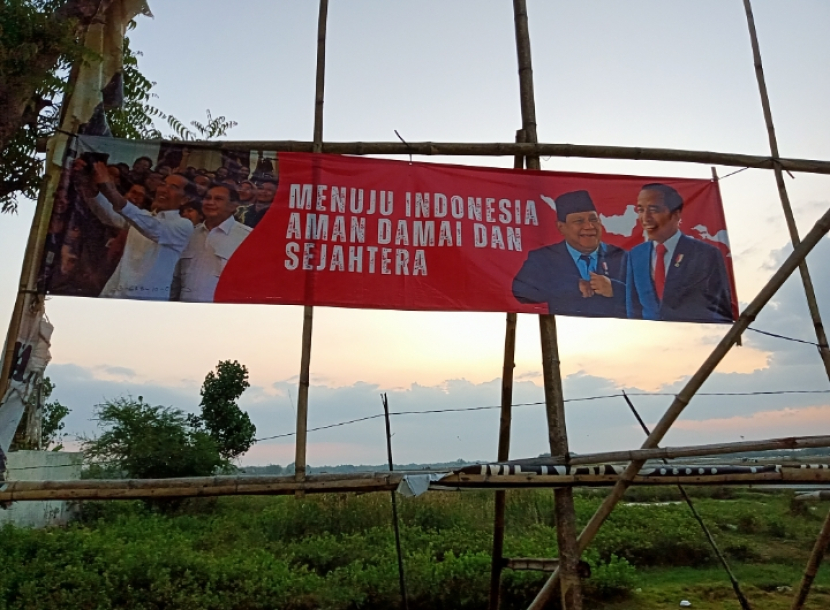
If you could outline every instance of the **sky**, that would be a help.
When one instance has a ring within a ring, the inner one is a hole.
[[[741,0],[648,0],[575,2],[528,0],[538,133],[540,142],[655,147],[769,155],[769,148]],[[331,141],[395,141],[395,129],[408,141],[510,142],[521,125],[512,5],[508,0],[389,2],[378,0],[330,0],[323,139]],[[54,296],[46,305],[54,330],[49,375],[56,384],[55,397],[72,409],[66,429],[74,435],[95,435],[94,406],[109,398],[140,395],[150,403],[197,410],[201,381],[219,360],[236,359],[248,366],[252,386],[241,399],[262,438],[294,432],[302,318],[302,307],[128,302]],[[140,17],[131,37],[143,73],[156,83],[156,106],[184,121],[204,120],[206,110],[238,122],[227,138],[241,140],[312,140],[318,2],[169,0],[149,3],[155,18]],[[379,394],[387,392],[392,412],[471,408],[499,405],[505,314],[412,312],[315,308],[308,419],[312,428],[383,413]],[[639,447],[644,437],[621,397],[575,400],[629,392],[648,423],[654,423],[726,331],[724,326],[557,317],[571,451],[583,452]],[[755,0],[753,6],[781,156],[830,160],[830,114],[825,111],[830,92],[829,4],[821,0]],[[830,396],[819,394],[696,397],[664,441],[667,446],[829,432]],[[772,172],[748,169],[721,181],[739,300],[748,304],[791,249]],[[815,347],[748,332],[701,390],[708,393],[829,389]],[[396,416],[392,420],[396,463],[496,459],[498,409]],[[309,433],[309,464],[385,463],[384,420],[376,419]],[[0,216],[0,319],[9,320],[34,204],[22,203],[18,216]],[[543,158],[542,169],[709,179],[710,166],[675,163]],[[538,322],[533,315],[518,316],[515,403],[543,401]],[[809,341],[815,340],[799,280],[789,281],[753,327]],[[785,179],[802,236],[830,205],[830,177],[799,174]],[[549,450],[543,406],[531,404],[515,408],[511,457],[530,457]],[[830,242],[826,237],[808,259],[823,315],[830,315]],[[293,436],[260,441],[242,459],[243,465],[293,462]],[[424,161],[510,167],[513,158],[428,158]],[[722,178],[738,168],[718,167]]]

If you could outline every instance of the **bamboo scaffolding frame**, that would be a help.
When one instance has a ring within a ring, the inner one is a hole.
[[[539,316],[545,401],[551,454],[569,455],[568,443],[555,316],[551,314]],[[576,534],[576,521],[572,488],[555,488],[554,493],[554,502],[561,577],[561,602],[563,610],[581,610],[583,606],[581,584],[578,573],[579,552]],[[527,141],[531,143],[538,143],[531,50],[526,0],[514,0],[513,4],[519,80],[520,103],[523,128]],[[525,157],[525,164],[528,170],[540,170],[539,155],[532,154]]]
[[[300,481],[306,477],[307,455],[308,394],[310,383],[310,368],[313,321],[313,307],[306,305],[303,309],[303,319],[301,349],[301,362],[298,393],[295,456],[295,478]],[[318,19],[317,54],[315,96],[315,110],[313,152],[318,154],[322,149],[324,93],[325,79],[325,55],[328,0],[320,0]]]
[[[737,320],[676,397],[643,445],[642,449],[653,449],[657,446],[703,384],[760,312],[809,253],[830,229],[830,209],[816,223],[800,244],[787,258],[767,283],[745,309]],[[618,482],[583,530],[579,537],[580,550],[584,551],[596,535],[602,525],[620,500],[645,461],[638,459],[630,462],[626,470],[619,478]],[[530,606],[530,610],[541,610],[554,591],[559,572],[554,572]]]
[[[640,450],[571,456],[568,451],[554,316],[539,316],[551,452],[560,456],[551,461],[571,465],[623,461],[630,462],[622,475],[525,475],[521,482],[514,477],[455,473],[441,482],[461,488],[568,487],[556,492],[557,532],[562,552],[563,607],[582,608],[575,563],[630,485],[692,485],[812,482],[830,482],[830,470],[783,467],[776,473],[711,475],[649,478],[638,474],[646,459],[708,456],[752,450],[830,447],[830,436],[808,437],[661,449],[656,447],[707,378],[795,268],[799,267],[823,363],[830,379],[830,352],[804,257],[830,228],[830,210],[823,216],[801,242],[783,178],[783,171],[830,175],[830,161],[779,158],[750,1],[744,0],[771,153],[770,157],[732,153],[651,148],[537,143],[526,0],[514,0],[514,10],[523,123],[528,143],[352,142],[322,142],[326,23],[328,0],[320,0],[314,135],[313,142],[287,141],[254,141],[211,143],[190,142],[193,148],[251,149],[361,155],[385,155],[510,156],[525,157],[528,170],[539,169],[539,156],[574,157],[699,163],[773,170],[794,250],[676,397]],[[296,471],[293,477],[222,477],[162,480],[9,482],[0,487],[0,502],[45,499],[124,499],[136,497],[180,497],[218,495],[389,491],[396,487],[404,473],[371,473],[364,475],[306,475],[307,414],[313,309],[305,306],[297,422]],[[35,284],[39,256],[51,202],[44,202],[44,187],[32,227],[0,379],[0,397],[7,384],[16,334],[25,307],[36,303]],[[577,540],[572,528],[573,506],[570,486],[613,485],[612,491]],[[827,515],[792,607],[801,609],[830,538],[830,515]],[[508,459],[510,411],[503,408],[499,444],[499,462]],[[558,568],[530,607],[541,608],[553,592],[560,574]],[[508,381],[507,353],[512,324],[508,314],[502,395],[512,390],[512,365]],[[515,343],[515,313],[512,330]],[[511,463],[533,463],[531,459]]]

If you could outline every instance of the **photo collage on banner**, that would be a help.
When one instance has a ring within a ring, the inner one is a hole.
[[[711,180],[549,172],[404,162],[324,154],[289,153],[224,151],[191,146],[81,137],[68,161],[55,201],[41,274],[41,285],[49,294],[176,301],[283,304],[440,311],[502,311],[675,321],[728,323],[738,317],[732,263],[718,184]]]

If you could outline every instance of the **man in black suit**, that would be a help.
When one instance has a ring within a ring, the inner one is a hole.
[[[625,294],[626,252],[618,247],[602,243],[602,225],[589,192],[582,190],[563,194],[556,199],[557,227],[565,241],[531,251],[513,282],[512,290],[516,299],[523,303],[548,303],[549,313],[587,317],[626,317]]]
[[[673,187],[657,183],[644,185],[638,197],[637,208],[640,222],[648,238],[646,242],[635,247],[629,253],[626,284],[627,288],[626,302],[629,317],[654,320],[698,322],[733,322],[730,284],[723,256],[718,248],[681,233],[679,227],[683,205],[683,199]]]

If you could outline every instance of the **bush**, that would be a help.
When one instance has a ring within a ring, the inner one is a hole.
[[[612,554],[607,561],[602,561],[596,552],[588,552],[585,559],[591,567],[591,576],[585,583],[585,594],[593,597],[603,599],[620,597],[628,595],[637,584],[637,576],[636,569],[625,559]]]
[[[105,429],[99,437],[85,442],[83,446],[87,458],[100,467],[119,473],[130,478],[168,478],[212,475],[224,462],[213,439],[205,432],[190,425],[187,417],[181,410],[168,407],[148,405],[141,396],[136,400],[122,397],[97,406],[96,414],[99,425]]]

